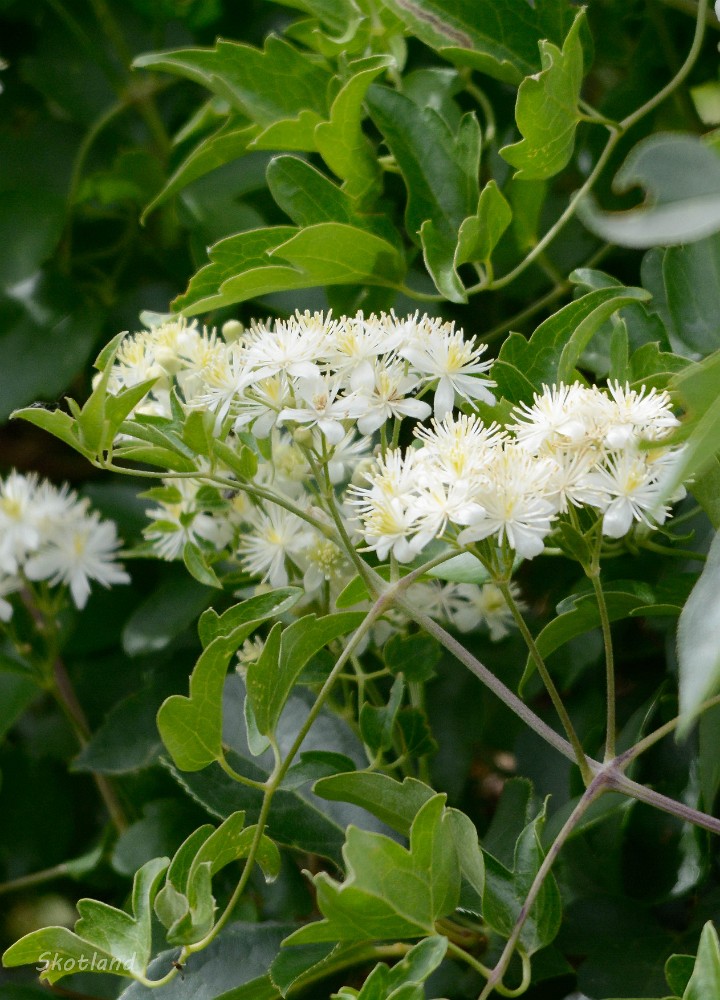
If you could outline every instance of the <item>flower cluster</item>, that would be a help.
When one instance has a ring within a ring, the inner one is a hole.
[[[250,430],[259,462],[253,485],[265,491],[261,500],[250,490],[209,491],[202,478],[167,478],[162,487],[147,494],[156,504],[147,511],[150,524],[145,534],[158,556],[167,559],[181,558],[189,542],[213,556],[235,561],[250,577],[274,587],[301,582],[309,603],[323,596],[331,603],[357,572],[333,536],[327,514],[318,503],[318,492],[326,485],[337,491],[337,504],[349,535],[359,543],[356,517],[342,494],[349,481],[372,467],[373,437],[390,423],[396,433],[403,419],[446,418],[458,400],[494,402],[488,362],[480,360],[485,349],[448,323],[425,316],[401,319],[393,314],[334,318],[307,313],[244,328],[237,322],[226,323],[221,337],[178,319],[124,338],[110,372],[109,387],[113,394],[153,379],[151,389],[134,411],[141,418],[171,418],[173,391],[187,410],[213,413],[215,437],[235,446]],[[496,639],[506,634],[508,609],[503,601],[489,599],[482,587],[434,582],[416,583],[411,598],[429,614],[466,629],[484,624]],[[267,500],[268,491],[294,509]],[[216,463],[226,477],[233,478],[230,470]],[[432,392],[432,406],[423,397]]]
[[[299,313],[289,319],[251,325],[246,331],[236,322],[226,324],[223,338],[179,320],[124,338],[109,377],[112,393],[154,379],[153,387],[136,412],[170,416],[170,391],[176,383],[188,408],[211,410],[220,423],[231,417],[235,432],[250,427],[257,438],[266,438],[274,426],[292,425],[318,429],[330,447],[342,442],[351,423],[363,435],[372,434],[393,418],[425,419],[432,411],[430,405],[419,397],[434,389],[434,415],[439,421],[452,411],[456,399],[493,401],[492,382],[485,374],[492,362],[480,360],[486,346],[467,339],[453,324],[425,316],[402,319],[389,314],[334,318],[320,314]]]
[[[606,392],[577,384],[545,387],[531,405],[520,404],[505,427],[484,425],[475,415],[450,415],[428,427],[415,428],[416,446],[405,451],[389,449],[367,476],[370,485],[354,487],[354,503],[358,509],[367,546],[383,560],[391,553],[402,562],[413,560],[432,539],[444,534],[449,524],[456,529],[452,539],[462,546],[488,538],[508,545],[522,558],[532,558],[540,553],[557,517],[572,508],[591,507],[602,513],[602,532],[613,539],[623,537],[637,520],[651,527],[664,522],[669,510],[665,495],[679,451],[661,443],[677,423],[667,393],[611,384]],[[656,447],[641,447],[641,441],[650,442]]]
[[[170,479],[147,495],[157,504],[148,511],[147,539],[160,558],[186,557],[188,543],[204,552],[212,563],[227,561],[263,586],[302,583],[309,601],[322,600],[328,608],[355,573],[350,546],[408,564],[439,537],[456,550],[487,539],[525,559],[539,555],[559,518],[581,507],[593,511],[607,537],[621,538],[637,520],[655,527],[668,515],[666,488],[678,451],[662,443],[677,423],[666,393],[611,384],[606,391],[578,384],[547,387],[531,403],[517,406],[503,425],[480,420],[479,403],[494,404],[491,362],[482,360],[484,346],[437,318],[388,314],[336,318],[300,312],[289,319],[250,324],[226,323],[220,336],[179,319],[124,338],[108,376],[112,393],[147,382],[150,388],[135,410],[135,419],[172,423],[178,414],[208,413],[212,437],[235,450],[250,447],[258,466],[252,482],[241,482],[220,454],[198,456],[198,475]],[[435,583],[414,584],[414,602],[461,630],[483,620],[495,638],[506,632],[509,612],[501,594],[475,585]],[[409,436],[401,424],[413,421],[414,442],[404,449],[397,445]]]
[[[99,519],[99,515],[89,509],[89,502],[80,498],[65,486],[58,488],[34,475],[23,475],[12,471],[0,484],[0,620],[8,621],[12,615],[12,604],[5,598],[22,590],[28,581],[47,581],[50,586],[67,585],[77,608],[85,607],[90,591],[90,581],[96,581],[105,586],[129,582],[129,577],[115,558],[119,543],[114,522]]]

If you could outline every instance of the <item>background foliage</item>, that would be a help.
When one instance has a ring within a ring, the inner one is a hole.
[[[614,599],[621,749],[677,713],[676,621],[720,521],[716,356],[720,341],[717,265],[720,253],[718,26],[713,14],[689,76],[664,100],[656,100],[693,45],[695,2],[595,0],[585,12],[563,0],[456,0],[452,3],[359,0],[228,3],[221,0],[2,0],[0,170],[0,419],[33,402],[89,397],[93,356],[119,329],[138,329],[141,311],[169,312],[169,304],[214,323],[303,309],[427,311],[453,320],[492,345],[501,396],[516,403],[564,371],[672,387],[685,410],[694,483],[675,550],[623,550],[608,565],[606,590]],[[83,612],[65,611],[59,640],[93,736],[79,754],[63,715],[29,678],[9,646],[0,654],[0,883],[3,945],[41,925],[72,922],[72,904],[81,894],[124,905],[136,870],[154,857],[172,855],[192,829],[252,807],[220,773],[212,781],[176,771],[160,741],[155,714],[167,696],[182,692],[201,649],[196,626],[201,611],[230,602],[177,564],[137,560],[133,587],[95,593]],[[607,799],[609,807],[573,835],[555,872],[563,904],[547,899],[529,997],[563,998],[576,989],[592,998],[682,996],[688,976],[663,967],[671,954],[696,954],[702,926],[720,915],[717,838],[639,803]],[[472,818],[500,870],[516,871],[515,844],[529,826],[547,846],[581,790],[578,775],[444,652],[428,684],[428,716],[437,745],[422,776]],[[382,828],[370,814],[335,800],[329,785],[321,798],[290,788],[267,832],[285,851],[278,879],[268,886],[258,872],[225,934],[195,958],[192,973],[156,991],[162,997],[223,996],[249,981],[263,998],[272,961],[274,983],[292,984],[300,973],[277,958],[279,942],[316,910],[303,868],[336,872],[350,819],[371,834]],[[532,621],[583,741],[593,746],[603,739],[602,641],[577,566],[557,559],[526,564],[519,578]],[[139,541],[145,504],[133,482],[104,475],[28,421],[1,427],[2,464],[69,480],[118,523],[127,545]],[[719,785],[720,709],[714,708],[683,743],[662,743],[638,761],[632,776],[685,803],[713,812]],[[515,633],[498,645],[474,636],[471,650],[511,687],[517,687],[527,658]],[[476,997],[479,983],[460,965],[444,963],[430,981],[428,996]],[[144,997],[150,993],[116,978],[78,976],[69,981],[74,995]],[[317,742],[362,763],[362,747],[342,720],[328,713]],[[108,825],[90,775],[112,780],[128,822],[119,836]],[[368,968],[360,953],[352,973],[334,973],[305,995],[326,995],[348,983],[360,988]],[[0,974],[2,1000],[45,995],[13,969]],[[541,716],[554,719],[537,676],[530,676],[523,695]],[[302,688],[292,696],[288,726],[304,717],[309,705]],[[545,326],[532,347],[528,339],[542,321],[575,300],[578,306]],[[378,820],[406,835],[408,819],[382,814]],[[226,899],[234,882],[224,869],[214,891]],[[241,681],[232,680],[227,697],[239,705]],[[718,594],[714,577],[697,619]],[[388,997],[399,981],[366,995]]]

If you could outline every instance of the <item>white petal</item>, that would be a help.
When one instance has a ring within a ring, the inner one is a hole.
[[[435,390],[434,407],[434,416],[437,421],[441,421],[448,414],[452,412],[455,396],[455,391],[450,378],[442,377],[439,381]]]
[[[632,508],[630,502],[625,498],[618,498],[613,500],[606,510],[603,519],[603,534],[613,538],[619,538],[625,535],[632,525],[633,517]]]

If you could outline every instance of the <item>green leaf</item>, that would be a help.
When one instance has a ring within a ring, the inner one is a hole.
[[[399,833],[405,835],[409,833],[412,822],[420,809],[433,795],[433,790],[419,780],[409,777],[399,782],[382,773],[359,771],[323,778],[316,782],[313,790],[316,795],[326,799],[352,803],[365,809]]]
[[[251,141],[249,149],[254,150],[291,150],[315,152],[317,148],[315,140],[315,130],[322,121],[324,116],[315,111],[308,109],[302,109],[296,117],[284,119],[273,123],[267,127]]]
[[[648,197],[641,207],[624,212],[602,212],[591,197],[587,197],[578,204],[578,216],[588,229],[609,243],[638,248],[696,242],[720,230],[720,156],[697,136],[667,133],[655,135],[638,143],[616,175],[613,186],[620,193],[639,185],[647,189]]]
[[[314,16],[334,34],[339,34],[345,31],[348,24],[359,17],[361,10],[353,0],[274,0],[282,5],[305,12]]]
[[[475,909],[480,905],[484,891],[485,875],[485,866],[483,854],[479,845],[477,831],[473,823],[466,814],[456,809],[448,809],[447,813],[451,823],[452,831],[451,835],[457,849],[459,866],[464,880],[468,884],[474,895]]]
[[[208,588],[189,578],[183,571],[182,575],[174,575],[160,584],[148,598],[134,611],[123,628],[122,643],[124,651],[131,657],[157,652],[165,648],[182,632],[189,627],[210,602],[213,594]]]
[[[685,443],[680,456],[674,464],[672,477],[668,479],[665,489],[666,498],[672,496],[679,485],[696,476],[701,476],[712,468],[720,447],[718,435],[720,431],[720,398],[717,394],[718,379],[720,375],[720,350],[698,363],[685,367],[670,382],[669,387],[687,411],[681,424],[668,439],[668,443]]]
[[[387,667],[395,674],[402,673],[407,681],[414,682],[422,682],[432,679],[435,669],[441,657],[441,651],[438,644],[434,639],[422,634],[414,634],[407,636],[396,634],[388,639],[383,648],[383,656]]]
[[[278,226],[244,232],[219,241],[208,250],[211,263],[200,269],[192,278],[185,293],[174,300],[173,306],[188,316],[240,300],[232,298],[233,290],[262,289],[255,294],[263,294],[266,289],[272,290],[280,280],[300,279],[297,273],[287,268],[271,269],[268,251],[282,244],[298,231],[295,227]],[[291,272],[281,277],[279,271]]]
[[[643,383],[649,388],[654,386],[661,389],[666,387],[672,376],[683,370],[689,363],[686,359],[666,351],[661,351],[657,343],[648,343],[634,351],[629,360],[629,370],[628,377],[632,387],[640,388]]]
[[[298,763],[291,766],[282,782],[281,787],[290,790],[299,787],[310,781],[316,781],[321,778],[339,773],[351,772],[356,770],[355,762],[345,755],[331,751],[323,751],[319,750],[300,753],[300,759]]]
[[[243,233],[221,241],[209,250],[212,263],[201,269],[190,282],[187,292],[174,301],[175,307],[190,315],[270,293],[322,285],[363,283],[394,286],[403,278],[405,265],[397,249],[385,240],[353,225],[329,222],[316,224],[299,231],[291,227],[276,227]]]
[[[366,617],[364,612],[347,612],[317,619],[315,615],[308,615],[294,622],[280,633],[279,624],[274,627],[257,662],[250,664],[247,673],[247,692],[259,732],[263,735],[273,734],[286,700],[306,665],[313,656],[328,644],[358,627]]]
[[[212,608],[207,609],[201,617],[198,623],[198,632],[203,648],[207,648],[213,640],[219,637],[227,637],[239,626],[247,622],[247,615],[246,602],[241,602],[228,609],[221,616]],[[287,600],[288,604],[282,604],[281,611],[289,610],[302,595],[302,589],[293,587],[289,587],[271,592],[280,600]],[[266,594],[257,596],[271,596]]]
[[[705,471],[696,475],[688,485],[689,490],[707,515],[714,529],[720,529],[720,460],[715,456],[707,466],[703,465]]]
[[[668,307],[677,330],[681,332],[682,342],[695,352],[705,355],[717,350],[720,330],[720,289],[717,279],[720,268],[720,234],[683,246],[669,248],[663,256],[662,268]]]
[[[665,964],[665,976],[669,987],[679,998],[684,993],[692,973],[695,962],[695,956],[691,955],[675,954],[669,957]]]
[[[216,831],[206,826],[194,832],[177,851],[168,870],[166,882],[155,899],[155,911],[167,930],[168,943],[187,944],[200,940],[211,930],[214,923],[215,902],[211,892],[211,879],[228,864],[247,857],[257,832],[255,826],[245,827],[245,813],[240,811],[230,815]],[[265,836],[261,836],[256,858],[268,881],[276,878],[280,868],[280,856],[276,846]]]
[[[477,262],[487,265],[497,244],[512,220],[512,209],[494,180],[490,180],[480,194],[476,213],[466,218],[461,224],[458,235],[458,241],[454,257],[455,266],[470,262]]]
[[[187,416],[183,424],[182,433],[182,438],[191,450],[200,455],[209,456],[211,452],[214,439],[213,429],[214,425],[214,415],[208,411],[192,410]]]
[[[338,222],[364,229],[389,242],[400,244],[400,237],[388,220],[382,215],[363,215],[358,210],[356,201],[313,166],[295,156],[277,156],[271,160],[266,173],[268,185],[273,196],[278,204],[298,226],[305,227],[324,222]]]
[[[560,381],[573,381],[576,364],[593,336],[606,320],[625,305],[647,300],[650,295],[642,288],[608,287],[595,290],[568,304],[540,325],[529,340],[516,333],[511,334],[504,343],[499,355],[500,366],[494,364],[493,375],[498,383],[498,393],[515,402],[530,401],[517,378],[513,378],[504,365],[511,365],[515,372],[532,385],[535,391],[541,391],[543,384],[551,385]]]
[[[520,142],[502,149],[499,154],[517,169],[516,178],[526,180],[546,179],[560,172],[570,161],[574,147],[576,127],[581,118],[578,106],[583,75],[583,52],[580,36],[585,20],[585,12],[580,10],[561,50],[549,41],[540,41],[542,72],[525,79],[519,88],[515,113],[518,128],[524,138]]]
[[[233,447],[216,439],[212,443],[213,454],[236,475],[242,480],[250,480],[254,478],[258,467],[258,458],[256,453],[245,445],[235,441]]]
[[[374,706],[366,703],[361,707],[359,720],[361,733],[363,740],[373,754],[387,750],[392,746],[394,730],[398,712],[404,695],[405,685],[403,677],[397,675],[392,686],[387,705],[383,706]]]
[[[282,155],[273,158],[268,165],[266,173],[268,187],[276,202],[297,226],[304,227],[323,222],[340,222],[352,224],[357,220],[353,202],[342,190],[320,171],[306,161],[294,156]]]
[[[705,566],[683,609],[678,625],[677,646],[679,670],[679,704],[681,720],[677,730],[678,738],[682,738],[688,734],[703,702],[720,692],[720,603],[717,598],[720,581],[720,531],[713,540]]]
[[[76,421],[68,414],[60,410],[48,410],[38,406],[34,406],[14,411],[11,415],[12,419],[22,419],[46,431],[86,457],[90,457],[93,453],[81,443],[78,436]]]
[[[63,198],[46,191],[35,191],[3,190],[0,194],[0,240],[3,246],[12,247],[12,253],[4,254],[0,270],[0,289],[5,291],[36,274],[46,260],[50,258],[61,236],[65,220],[65,204]]]
[[[417,944],[391,970],[383,962],[377,965],[366,979],[359,993],[344,987],[336,996],[338,1000],[399,1000],[424,1000],[425,992],[421,986],[443,960],[447,951],[448,940],[445,936],[436,935],[427,938]]]
[[[426,267],[440,293],[451,302],[460,303],[467,303],[467,295],[463,284],[457,272],[454,259],[454,253],[456,242],[452,235],[445,234],[438,230],[432,220],[428,219],[422,225],[420,229],[420,237],[423,250],[423,256]]]
[[[401,281],[404,274],[405,265],[397,249],[385,240],[354,226],[333,222],[311,225],[299,232],[284,243],[269,252],[270,258],[277,258],[303,270],[307,288],[317,284],[343,284],[366,283],[392,286]]]
[[[317,854],[339,865],[341,848],[344,838],[344,828],[325,812],[321,811],[298,791],[281,789],[275,793],[267,824],[267,834],[276,844],[310,854]],[[180,772],[170,765],[170,772],[181,787],[213,816],[223,819],[236,810],[245,810],[248,821],[255,822],[259,816],[263,798],[263,791],[242,785],[225,774],[216,763],[202,774]],[[265,781],[269,775],[257,763],[230,750],[226,754],[228,762],[234,770],[256,781]]]
[[[222,737],[222,698],[226,673],[231,657],[247,637],[263,622],[282,613],[297,600],[297,591],[275,590],[247,600],[233,610],[235,615],[233,631],[213,639],[202,653],[190,677],[190,697],[173,695],[164,702],[158,713],[158,728],[164,743],[177,766],[182,770],[193,771],[202,769],[223,756]]]
[[[574,638],[600,626],[601,622],[597,602],[593,593],[572,598],[572,607],[560,614],[545,627],[536,638],[536,644],[541,656],[545,658]],[[635,613],[648,614],[651,606],[647,596],[641,593],[623,592],[605,590],[605,601],[610,622],[630,617]],[[529,655],[519,687],[519,692],[523,691],[528,681],[535,671],[534,661]],[[673,609],[670,605],[661,605],[664,613],[672,613]],[[675,613],[679,614],[680,608],[675,608]]]
[[[88,743],[73,761],[71,767],[72,772],[95,772],[101,774],[125,774],[142,770],[157,763],[163,748],[157,729],[156,718],[160,703],[174,690],[174,677],[168,675],[166,670],[160,669],[139,690],[135,690],[126,698],[113,705],[93,732]],[[132,739],[128,739],[128,733],[132,733]]]
[[[135,60],[134,67],[168,72],[194,80],[228,101],[252,121],[265,127],[283,119],[292,118],[302,109],[311,109],[322,115],[327,114],[326,91],[330,76],[322,64],[277,36],[269,36],[262,51],[249,45],[219,39],[214,49],[188,49],[142,55]]]
[[[3,964],[7,967],[30,964],[45,966],[40,978],[52,984],[64,976],[79,971],[107,971],[118,975],[136,978],[144,974],[151,954],[152,906],[160,881],[168,866],[168,858],[157,858],[147,863],[135,875],[132,896],[132,915],[96,900],[81,899],[76,906],[80,917],[76,923],[74,933],[63,927],[49,927],[27,934],[3,954]],[[94,968],[89,968],[95,955]],[[52,961],[57,954],[57,964]]]
[[[507,937],[511,934],[533,881],[544,859],[540,837],[545,820],[545,807],[542,812],[523,830],[515,845],[514,860],[512,872],[489,854],[485,853],[486,873],[483,915],[488,924],[500,934]],[[562,916],[562,906],[559,891],[554,877],[551,873],[545,881],[521,931],[520,942],[527,954],[531,955],[552,942],[558,932]]]
[[[193,542],[187,541],[183,549],[183,559],[185,566],[192,577],[202,584],[206,586],[222,589],[223,585],[208,562],[206,554]]]
[[[516,84],[525,76],[535,73],[539,69],[538,42],[542,39],[550,39],[560,45],[571,25],[576,11],[569,3],[539,0],[532,7],[523,0],[455,0],[451,6],[442,0],[384,0],[385,4],[398,16],[408,30],[456,65],[471,67],[507,83]]]
[[[451,301],[462,303],[468,299],[456,271],[455,258],[459,231],[463,221],[475,211],[479,198],[478,179],[481,141],[479,127],[474,114],[464,115],[455,134],[437,111],[430,107],[421,107],[404,95],[384,87],[373,86],[367,95],[370,111],[400,169],[407,189],[406,226],[410,237],[419,235],[427,268],[440,292]],[[428,147],[432,147],[432,155],[428,156]]]
[[[331,107],[329,121],[319,124],[315,131],[317,147],[326,164],[343,182],[343,188],[349,197],[362,200],[379,185],[380,173],[376,155],[362,128],[364,113],[363,104],[369,85],[393,62],[389,56],[370,56],[348,64],[349,79],[345,82],[335,98]]]
[[[262,922],[235,922],[226,927],[208,947],[194,954],[184,977],[178,976],[164,985],[151,990],[132,982],[121,995],[121,1000],[147,1000],[150,996],[156,1000],[199,1000],[203,998],[216,998],[224,1000],[280,1000],[280,993],[270,981],[267,972],[279,950],[282,941],[293,929],[293,923],[264,921]],[[152,961],[147,977],[157,980],[165,976],[177,959],[177,947],[162,952]]]
[[[377,940],[434,935],[434,921],[451,912],[457,904],[460,883],[456,847],[448,834],[449,820],[444,806],[445,795],[434,795],[419,811],[410,829],[410,845],[408,850],[384,836],[349,827],[343,852],[348,873],[344,883],[338,883],[323,872],[314,877],[319,907],[326,919],[300,928],[285,941],[286,945],[324,941]]]
[[[10,673],[0,673],[0,742],[24,711],[38,696],[41,690],[39,686],[33,679],[23,676]]]
[[[422,709],[415,707],[405,707],[398,712],[397,719],[397,728],[403,754],[415,758],[435,754],[438,749],[438,745],[433,736],[426,714]]]
[[[689,982],[683,995],[683,1000],[708,1000],[708,998],[720,995],[720,942],[713,923],[709,920],[703,928],[694,968]]]
[[[231,116],[217,131],[202,140],[180,165],[144,210],[140,220],[144,223],[152,212],[169,198],[200,177],[244,155],[250,142],[258,133],[258,125],[249,124],[244,116]]]
[[[85,941],[65,927],[49,927],[27,934],[6,950],[2,957],[3,964],[6,968],[24,965],[35,965],[40,973],[40,979],[51,984],[56,982],[64,976],[80,970],[89,970],[94,955],[95,957],[94,971],[103,972],[111,972],[118,975],[131,976],[130,972],[109,952]],[[57,967],[51,968],[54,960]]]
[[[458,230],[464,219],[475,211],[479,200],[478,177],[480,150],[479,126],[474,115],[464,115],[456,134],[452,133],[446,122],[431,108],[421,108],[408,98],[394,90],[376,85],[369,90],[367,100],[372,118],[380,130],[402,173],[408,194],[405,217],[408,234],[415,238],[426,220],[431,220],[436,233],[447,238],[453,237],[452,257]]]

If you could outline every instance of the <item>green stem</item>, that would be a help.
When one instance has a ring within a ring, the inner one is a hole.
[[[605,657],[606,675],[606,738],[604,759],[606,763],[614,759],[616,755],[616,692],[614,662],[614,653],[610,623],[607,606],[603,589],[600,579],[600,550],[602,543],[602,535],[599,531],[593,560],[591,566],[585,567],[585,571],[592,584],[596,599],[602,630]]]
[[[189,956],[206,948],[228,922],[248,883],[266,825],[273,798],[329,695],[334,684],[359,643],[378,617],[384,613],[389,602],[389,594],[382,594],[377,600],[344,649],[327,678],[284,760],[276,764],[272,774],[265,786],[265,792],[254,835],[241,876],[223,912],[209,933],[199,941],[183,947],[177,964],[183,965]],[[143,985],[154,988],[165,984],[173,979],[178,970],[174,968],[161,979],[154,981],[144,981]]]
[[[538,649],[534,639],[515,600],[508,582],[502,578],[496,578],[495,582],[503,595],[517,625],[524,639],[531,657],[541,677],[562,724],[566,734],[573,748],[576,760],[586,785],[592,781],[592,776],[584,750],[560,695],[548,671],[543,658]]]
[[[468,94],[477,102],[481,109],[485,120],[485,129],[483,140],[483,145],[491,145],[495,142],[497,133],[495,114],[491,104],[486,94],[474,83],[469,74],[465,80],[464,87]]]
[[[49,868],[26,875],[4,883],[0,883],[0,895],[12,893],[57,879],[65,877],[72,877],[72,864],[64,862]]]
[[[506,995],[502,989],[502,981],[519,940],[524,925],[550,871],[562,847],[588,808],[605,791],[606,775],[600,774],[592,781],[549,849],[533,881],[499,961],[489,976],[488,982],[477,1000],[487,1000],[494,991]],[[516,992],[510,995],[520,995]]]
[[[265,783],[251,779],[237,772],[228,762],[224,755],[217,760],[223,771],[234,781],[257,790],[265,791],[266,787]]]

